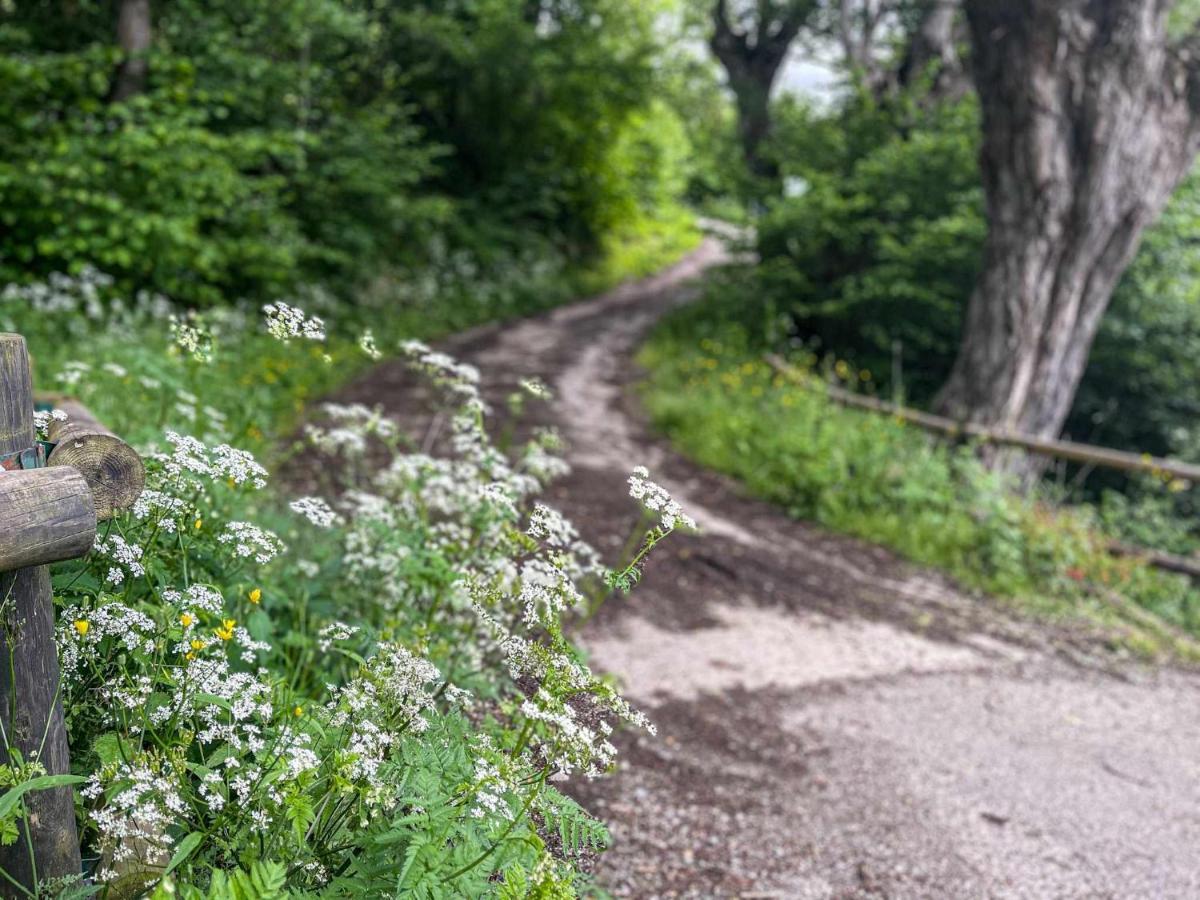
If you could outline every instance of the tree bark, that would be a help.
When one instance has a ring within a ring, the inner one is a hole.
[[[26,762],[38,761],[50,775],[70,773],[69,749],[60,696],[54,608],[48,567],[36,566],[0,574],[0,764],[15,763],[18,756]],[[24,803],[29,816],[20,822],[18,841],[0,849],[0,870],[35,895],[39,882],[80,875],[82,869],[72,790],[68,786],[30,793]],[[0,333],[0,455],[30,448],[34,440],[32,381],[26,345],[18,335]],[[9,881],[0,880],[0,897],[21,897]],[[5,472],[2,477],[10,479],[29,474]],[[86,494],[86,485],[77,478],[76,489]]]
[[[930,95],[934,100],[959,99],[967,94],[971,86],[965,64],[959,53],[959,46],[967,40],[962,25],[960,0],[925,0],[918,25],[909,40],[897,74],[897,81],[902,86],[909,85],[932,71]]]
[[[1195,158],[1199,144],[1194,98],[1200,97],[1189,48],[1172,45],[1167,35],[1167,0],[966,0],[976,84],[983,113],[982,167],[989,225],[983,269],[968,305],[960,352],[936,406],[951,417],[1056,438],[1070,409],[1099,324],[1118,280],[1135,252],[1145,228],[1154,221]],[[1009,453],[995,456],[992,464],[1029,480],[1038,471],[1036,461]]]
[[[123,102],[145,91],[149,66],[147,55],[152,41],[152,26],[150,0],[121,0],[118,13],[117,32],[118,43],[123,53],[123,59],[116,71],[109,99],[115,103]]]
[[[710,47],[725,70],[735,98],[738,115],[738,130],[744,158],[751,172],[761,177],[774,178],[778,176],[777,165],[762,155],[761,148],[771,130],[770,99],[775,82],[792,42],[816,7],[812,0],[768,0],[759,4],[757,19],[754,28],[740,28],[730,22],[727,0],[716,0],[712,10],[713,30]]]

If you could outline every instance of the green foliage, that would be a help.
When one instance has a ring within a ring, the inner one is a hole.
[[[659,52],[653,28],[661,3],[631,3],[626,0],[582,0],[576,3],[488,0],[467,4],[451,0],[421,0],[389,6],[381,19],[386,58],[409,63],[403,69],[408,91],[418,109],[417,120],[432,141],[450,150],[436,183],[467,206],[469,215],[541,222],[579,246],[594,242],[623,214],[619,143],[626,129],[640,127],[631,117],[649,115],[656,84],[655,61]],[[657,173],[651,168],[638,176],[653,180]]]
[[[787,173],[800,196],[777,203],[759,227],[763,287],[792,332],[813,342],[815,348],[844,355],[879,378],[889,378],[898,346],[905,367],[905,389],[924,398],[935,390],[956,349],[962,307],[974,284],[985,229],[977,168],[976,115],[972,104],[909,110],[903,132],[899,131],[895,111],[878,109],[861,100],[832,121],[813,120],[813,114],[797,106],[791,113],[797,120],[783,126],[787,133],[804,132],[804,150],[837,128],[841,134]]]
[[[949,105],[922,105],[905,94],[882,106],[859,96],[832,113],[818,113],[797,104],[781,104],[776,143],[787,151],[785,173],[793,195],[775,203],[760,224],[758,246],[762,259],[754,286],[736,287],[726,306],[744,308],[738,320],[762,347],[798,342],[819,355],[833,355],[871,374],[871,383],[883,393],[927,403],[946,378],[957,350],[963,313],[979,269],[986,230],[978,171],[978,114],[972,99]],[[1160,223],[1148,232],[1143,247],[1118,287],[1099,333],[1066,430],[1075,439],[1140,452],[1196,459],[1200,446],[1196,423],[1200,405],[1193,387],[1200,358],[1200,255],[1191,236],[1200,212],[1200,178],[1191,178],[1180,188]],[[1103,489],[1117,489],[1156,504],[1143,485],[1101,473],[1089,477],[1087,494],[1095,499]],[[1172,499],[1177,515],[1194,521],[1194,496],[1181,491]]]
[[[286,888],[286,867],[278,863],[268,863],[259,861],[254,863],[247,869],[238,869],[227,874],[221,871],[215,871],[206,891],[187,885],[177,888],[161,883],[151,896],[153,900],[165,900],[177,896],[184,900],[283,900],[290,895]]]
[[[979,463],[971,447],[937,443],[922,432],[893,420],[839,407],[828,400],[821,387],[826,377],[856,388],[870,383],[867,375],[841,361],[824,363],[810,353],[794,359],[804,378],[798,385],[777,376],[760,357],[717,298],[674,314],[658,329],[640,357],[651,373],[643,394],[655,422],[696,462],[736,476],[756,495],[779,504],[792,515],[890,547],[911,560],[945,569],[965,585],[1019,600],[1026,605],[1053,616],[1086,614],[1111,622],[1115,616],[1103,601],[1103,591],[1117,591],[1181,627],[1200,633],[1195,607],[1200,597],[1186,579],[1161,574],[1129,561],[1113,559],[1105,549],[1107,537],[1090,507],[1058,508],[1041,500],[1021,497]],[[1163,645],[1160,636],[1150,636],[1137,649]]]
[[[0,252],[0,281],[25,281],[93,265],[114,276],[125,291],[152,290],[189,305],[213,305],[243,297],[263,303],[317,281],[344,298],[358,298],[364,287],[419,272],[446,253],[464,250],[481,265],[530,254],[559,256],[579,265],[601,257],[608,242],[653,222],[673,223],[688,176],[689,137],[676,114],[661,101],[663,51],[654,33],[658,4],[597,0],[566,4],[502,0],[413,0],[401,4],[320,0],[182,2],[152,6],[154,38],[146,93],[120,104],[108,98],[120,52],[113,46],[116,13],[109,4],[91,4],[65,18],[36,0],[0,6],[0,123],[7,149],[0,167],[0,218],[7,238]]]
[[[17,3],[7,13],[0,50],[0,117],[8,150],[0,167],[0,201],[9,238],[0,254],[0,280],[20,281],[89,264],[114,275],[127,290],[151,289],[197,305],[240,297],[269,298],[292,291],[304,276],[350,280],[359,269],[402,254],[402,242],[428,212],[410,193],[429,168],[432,148],[420,147],[399,95],[382,90],[361,92],[363,74],[372,63],[370,21],[331,0],[298,0],[287,4],[170,4],[154,8],[157,41],[147,93],[121,105],[109,102],[110,80],[119,55],[110,45],[114,23],[94,13],[69,30],[47,32],[47,14],[39,3]]]

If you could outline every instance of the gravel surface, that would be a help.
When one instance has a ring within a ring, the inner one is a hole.
[[[1192,898],[1200,896],[1200,680],[1188,672],[1140,668],[1114,659],[1084,626],[1031,624],[992,601],[964,593],[942,576],[904,563],[882,549],[826,533],[743,496],[724,479],[693,467],[649,433],[632,397],[635,345],[658,316],[695,297],[695,280],[728,256],[714,238],[680,264],[656,277],[532,320],[468,332],[445,346],[480,367],[496,398],[532,374],[554,387],[559,398],[544,420],[564,431],[575,472],[552,490],[552,499],[612,559],[636,520],[623,483],[631,467],[643,463],[700,521],[703,534],[666,542],[632,599],[610,603],[581,635],[597,666],[615,673],[660,727],[658,738],[623,735],[621,769],[614,778],[574,786],[577,797],[613,825],[614,848],[602,858],[598,877],[615,896],[637,898]],[[417,400],[402,365],[389,362],[341,393],[339,400],[381,403],[403,418]]]

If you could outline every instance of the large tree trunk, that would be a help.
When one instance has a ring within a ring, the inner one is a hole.
[[[152,28],[150,0],[121,0],[118,13],[117,33],[118,43],[123,53],[123,59],[116,72],[110,94],[110,102],[122,102],[145,91],[149,67],[147,56],[152,40]]]
[[[712,9],[713,30],[710,46],[725,70],[736,101],[738,116],[738,131],[744,158],[751,172],[762,177],[773,178],[778,175],[777,165],[762,155],[762,145],[771,132],[770,97],[777,77],[792,42],[817,5],[813,0],[778,0],[759,4],[756,28],[742,29],[730,23],[727,0],[716,0]]]
[[[761,149],[772,128],[770,109],[770,97],[775,77],[774,73],[762,73],[750,68],[728,71],[730,88],[734,93],[738,118],[738,136],[745,162],[754,175],[764,178],[775,178],[779,174],[776,162],[763,156]]]
[[[983,169],[989,227],[982,273],[969,303],[960,352],[937,404],[948,415],[1047,437],[1057,437],[1071,407],[1096,332],[1117,282],[1136,250],[1144,229],[1154,221],[1197,155],[1197,129],[1190,98],[1197,95],[1188,52],[1170,45],[1166,28],[1169,2],[1154,0],[966,0],[976,80],[983,112]],[[1027,478],[1036,471],[1036,462],[1010,456],[994,460],[997,466]]]

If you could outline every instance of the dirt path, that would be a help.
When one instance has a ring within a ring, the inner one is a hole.
[[[553,499],[611,558],[636,516],[623,484],[631,467],[645,463],[701,523],[703,534],[668,543],[631,600],[609,605],[582,636],[597,666],[617,674],[660,727],[658,738],[624,738],[622,771],[610,780],[578,786],[578,796],[613,825],[615,846],[602,862],[601,880],[617,897],[780,898],[874,897],[937,898],[1197,897],[1200,889],[1200,678],[1172,671],[1153,672],[1108,664],[1089,636],[1030,624],[880,550],[797,523],[680,458],[649,434],[630,397],[632,351],[654,319],[695,295],[691,282],[725,257],[720,243],[710,240],[674,270],[531,321],[468,333],[447,348],[478,365],[499,397],[526,376],[541,376],[560,397],[550,416],[569,442],[573,474],[553,490]],[[404,409],[406,381],[398,366],[385,365],[346,391],[342,397]]]

